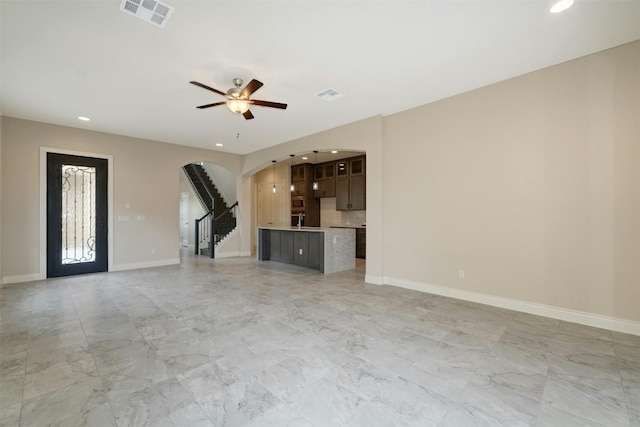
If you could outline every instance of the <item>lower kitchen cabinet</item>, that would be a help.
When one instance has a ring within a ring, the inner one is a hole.
[[[272,231],[270,238],[270,247],[271,259],[281,262],[292,263],[294,259],[293,253],[294,241],[292,232],[280,231]]]
[[[290,232],[293,236],[293,263],[297,265],[318,269],[322,261],[323,255],[323,236],[321,233],[313,232]]]
[[[264,261],[276,261],[314,269],[326,274],[347,270],[355,268],[355,230],[351,229],[329,228],[314,228],[310,229],[291,227],[258,227],[258,236],[257,259]]]
[[[366,228],[357,228],[356,231],[356,258],[366,259]]]
[[[320,269],[323,260],[324,250],[324,234],[316,232],[269,230],[269,258],[274,261],[288,263],[316,269]]]

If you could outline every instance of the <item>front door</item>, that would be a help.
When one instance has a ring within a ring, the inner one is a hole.
[[[54,277],[108,271],[107,227],[107,159],[102,159],[52,153],[47,153],[47,277]]]

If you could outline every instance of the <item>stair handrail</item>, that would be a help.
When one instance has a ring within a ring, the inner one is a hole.
[[[215,213],[214,212],[213,209],[204,214],[201,218],[195,220],[197,221],[201,221],[205,218],[211,214]]]
[[[208,238],[209,252],[210,259],[215,257],[216,233],[218,221],[240,205],[237,201],[229,207],[222,213],[216,217],[212,216],[215,214],[213,209],[209,211],[201,217],[195,220],[195,254],[200,255],[200,244]],[[204,221],[204,229],[201,233],[201,225]],[[210,222],[205,221],[206,217],[210,217]]]
[[[220,219],[223,215],[227,214],[228,212],[239,204],[237,200],[234,204],[229,207],[222,213],[217,217],[214,219],[216,220]]]
[[[206,207],[206,204],[201,195],[199,191],[196,190],[196,186],[191,176],[188,172],[188,167],[192,166],[192,164],[188,164],[188,165],[183,166],[183,171],[184,171],[187,178],[191,184],[191,186],[199,200],[202,207]]]

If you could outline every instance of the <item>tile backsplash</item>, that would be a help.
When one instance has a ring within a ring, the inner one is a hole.
[[[333,226],[360,226],[366,223],[366,210],[350,211],[336,211],[336,198],[320,198],[320,226],[327,228]]]

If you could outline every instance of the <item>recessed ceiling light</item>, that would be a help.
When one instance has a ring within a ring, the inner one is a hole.
[[[304,156],[301,158],[304,160],[308,160],[308,157]]]
[[[332,154],[336,154],[339,152],[336,150],[332,150],[331,152]]]
[[[79,116],[78,119],[84,121],[90,121],[90,119],[86,117],[82,116]]]
[[[221,147],[224,145],[221,143],[216,143],[216,146]]]
[[[567,9],[573,5],[574,1],[575,0],[560,0],[554,4],[550,9],[551,14],[552,13],[559,13]]]

